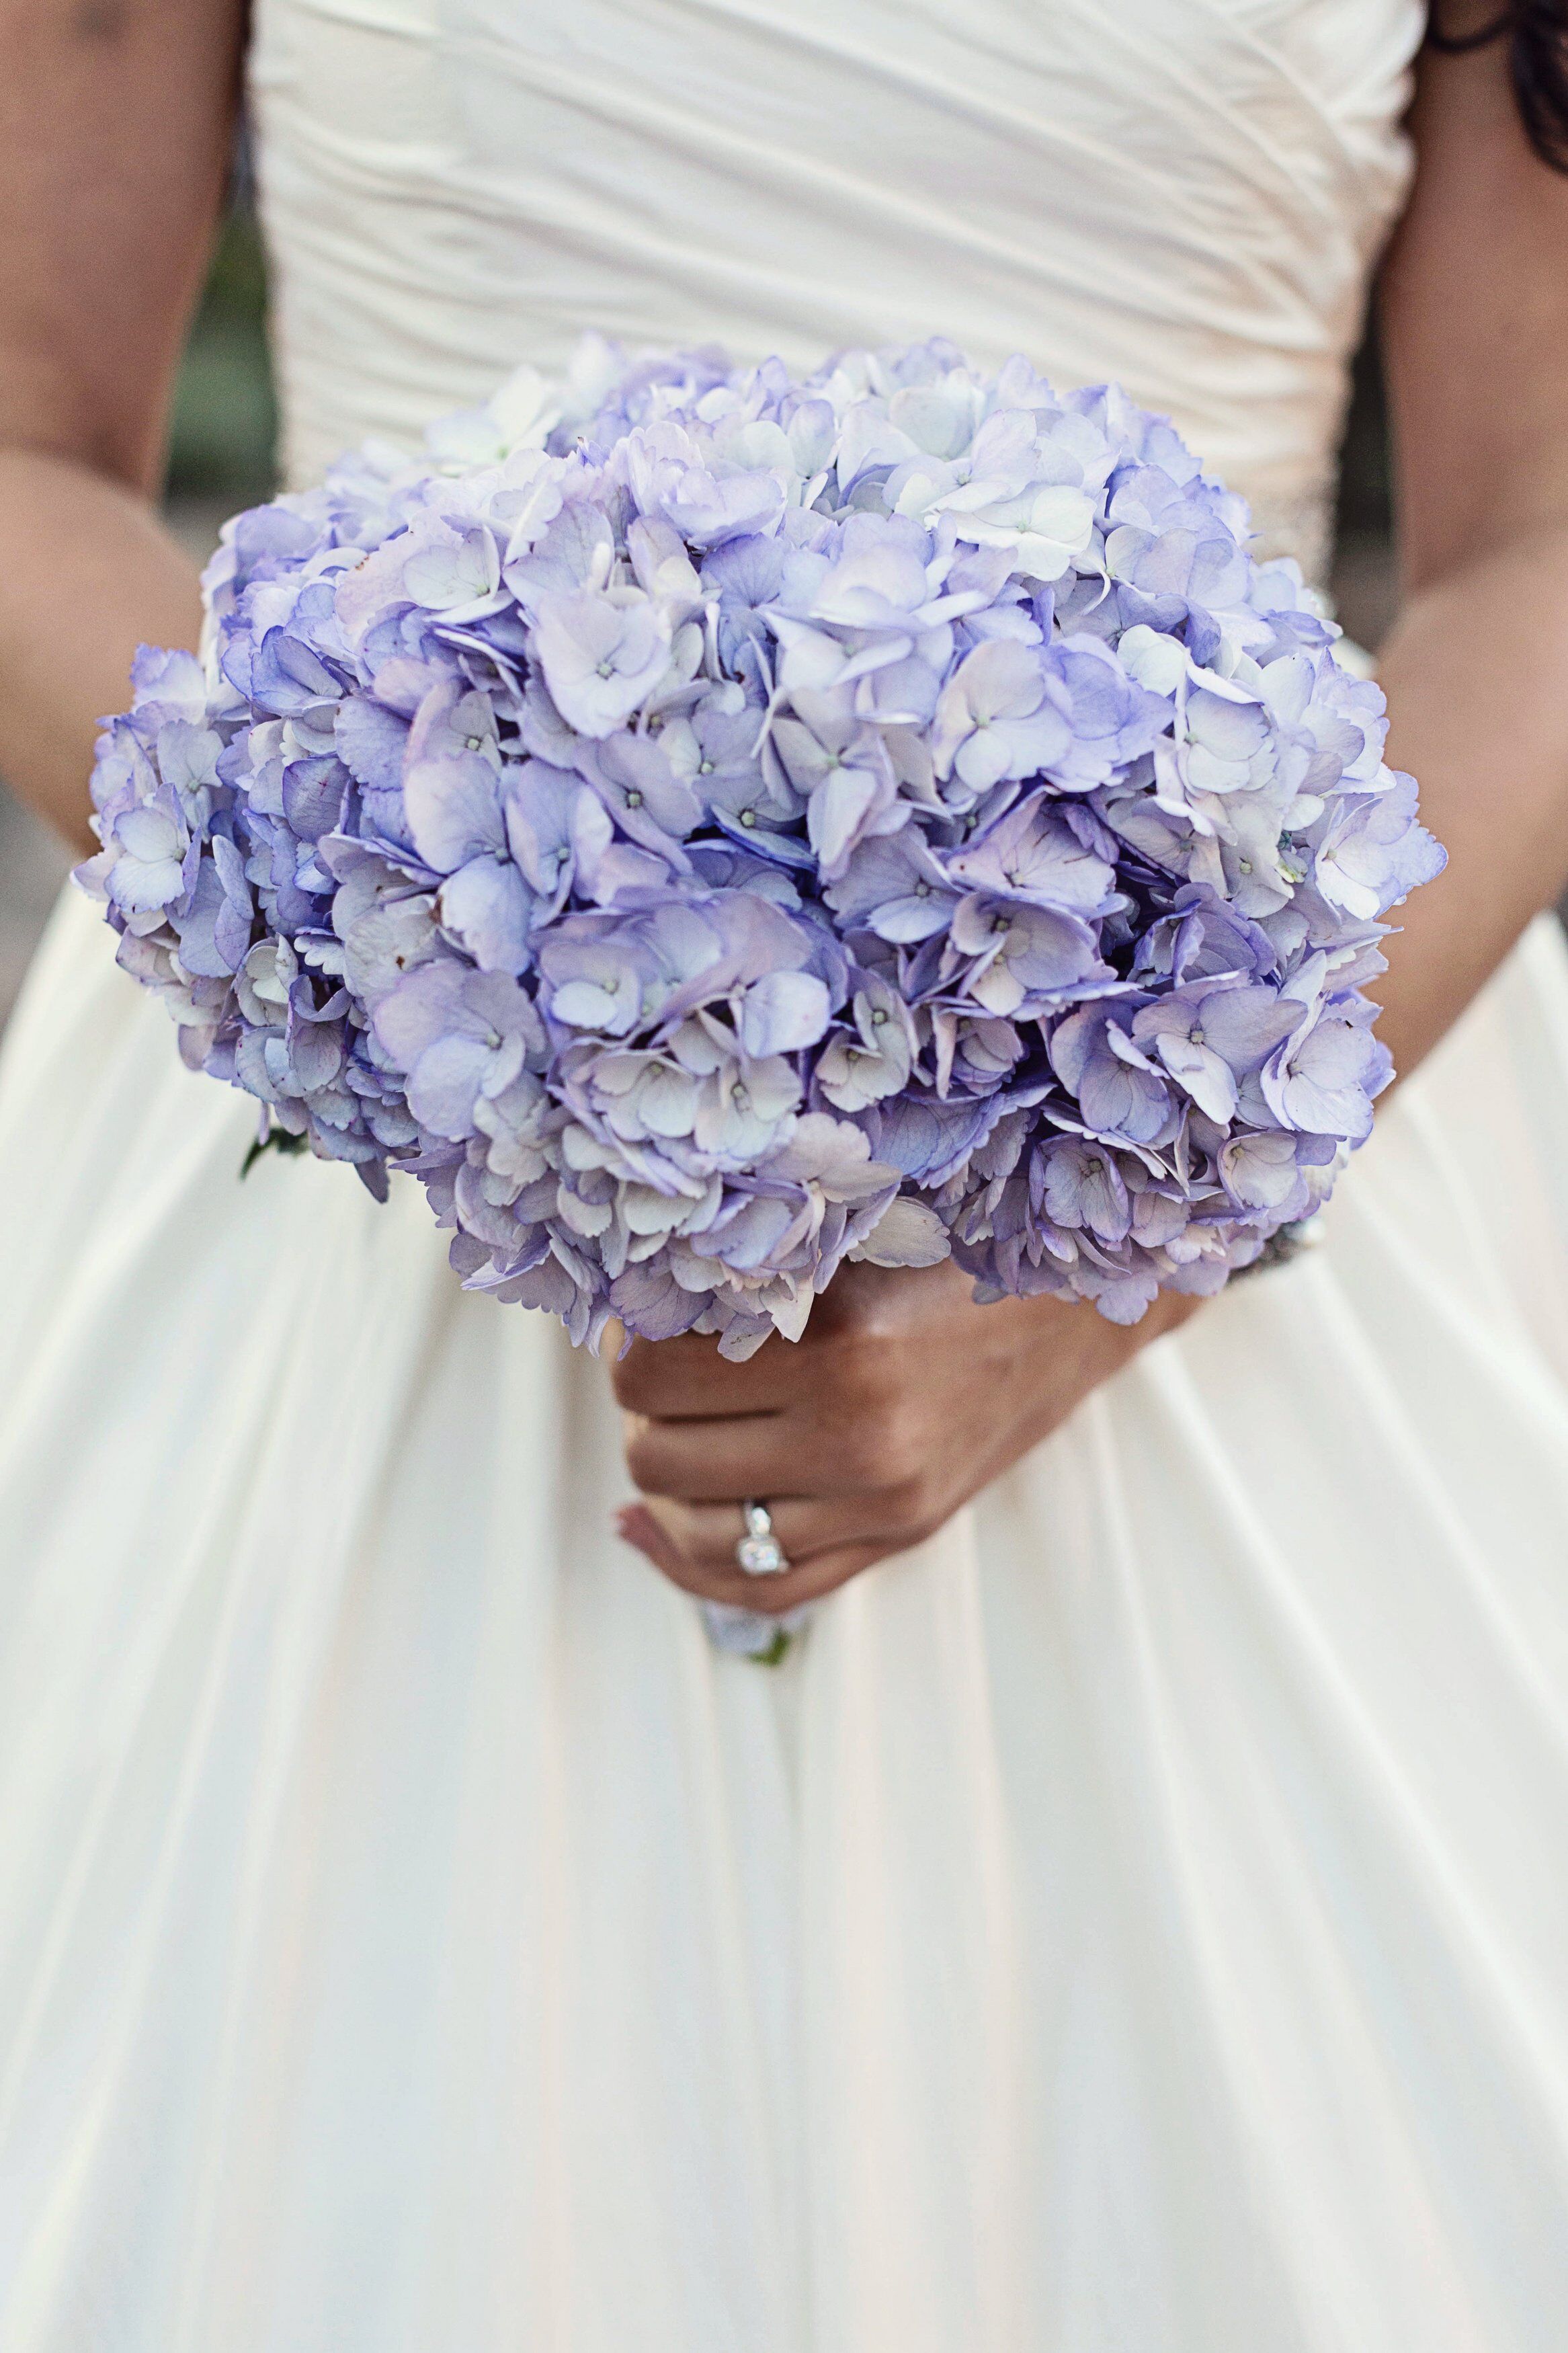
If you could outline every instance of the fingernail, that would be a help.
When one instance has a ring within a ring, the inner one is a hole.
[[[621,1540],[651,1560],[657,1560],[654,1546],[655,1538],[655,1524],[645,1507],[634,1504],[621,1507],[616,1514],[616,1527]]]

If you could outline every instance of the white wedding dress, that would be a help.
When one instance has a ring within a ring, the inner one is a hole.
[[[67,894],[5,1048],[0,1113],[0,2335],[3,2353],[1558,2353],[1568,2337],[1568,957],[1544,921],[1379,1124],[1312,1258],[1242,1285],[1145,1355],[935,1540],[843,1590],[777,1672],[714,1653],[691,1605],[613,1536],[625,1482],[605,1372],[542,1317],[461,1293],[416,1188],[378,1209],[342,1167],[273,1162],[237,1182],[252,1107],[180,1065],[164,1012],[118,971],[96,913]],[[718,338],[744,356],[948,332],[986,364],[1018,347],[1064,382],[1118,375],[1254,499],[1264,539],[1318,565],[1348,346],[1408,168],[1399,128],[1418,0],[259,0],[252,71],[291,472],[302,480],[366,431],[404,439],[526,358],[555,365],[587,325],[637,343]]]

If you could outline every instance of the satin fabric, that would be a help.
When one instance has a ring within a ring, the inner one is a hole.
[[[180,1067],[163,1012],[118,973],[94,911],[59,908],[0,1064],[0,2336],[5,2353],[1557,2353],[1568,2277],[1568,956],[1544,922],[1394,1102],[1336,1198],[1324,1250],[1236,1289],[1145,1354],[940,1536],[836,1596],[779,1671],[716,1655],[689,1604],[612,1537],[625,1482],[604,1372],[542,1318],[461,1293],[414,1187],[378,1208],[341,1167],[266,1162],[241,1183],[247,1103]],[[1399,0],[770,5],[262,0],[255,62],[294,466],[366,429],[400,435],[586,324],[792,350],[929,326],[1160,398],[1308,554],[1364,269],[1403,185],[1397,118],[1417,13]]]
[[[1252,499],[1266,549],[1289,545],[1315,570],[1367,267],[1402,196],[1410,161],[1399,127],[1422,0],[258,0],[251,82],[275,256],[274,324],[283,366],[287,467],[303,481],[368,430],[409,442],[441,407],[484,397],[522,353],[547,369],[564,364],[585,324],[637,346],[721,342],[737,357],[816,365],[832,347],[946,334],[987,366],[1021,349],[1064,384],[1119,379],[1136,398],[1174,417],[1207,460]]]

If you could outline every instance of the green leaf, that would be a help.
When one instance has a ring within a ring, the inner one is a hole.
[[[274,1125],[267,1134],[253,1141],[245,1156],[239,1173],[242,1181],[263,1154],[271,1150],[289,1156],[300,1155],[309,1149],[307,1137],[303,1134],[298,1134]]]

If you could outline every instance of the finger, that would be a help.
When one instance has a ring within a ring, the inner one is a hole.
[[[633,1505],[619,1516],[623,1539],[641,1552],[668,1580],[696,1599],[714,1600],[771,1615],[783,1615],[817,1600],[902,1547],[896,1543],[848,1545],[822,1554],[801,1567],[779,1576],[761,1577],[701,1570],[686,1560],[655,1520],[649,1505]]]
[[[687,1335],[657,1343],[637,1339],[612,1368],[616,1397],[624,1408],[665,1419],[743,1416],[777,1410],[799,1392],[800,1376],[792,1345],[774,1335],[743,1364],[721,1357],[716,1340],[705,1335]]]
[[[821,1399],[784,1411],[743,1418],[669,1419],[628,1414],[625,1419],[624,1450],[634,1482],[645,1493],[660,1493],[692,1502],[733,1502],[748,1496],[767,1501],[777,1495],[826,1496],[871,1493],[910,1478],[920,1469],[909,1432],[889,1415]]]
[[[915,1539],[913,1500],[886,1496],[825,1500],[787,1498],[771,1502],[768,1507],[773,1532],[791,1568],[802,1567],[822,1554],[861,1543],[897,1549]],[[729,1577],[738,1570],[737,1546],[745,1531],[741,1509],[733,1502],[695,1504],[654,1496],[646,1507],[686,1564],[705,1573]],[[751,1576],[752,1586],[773,1580]]]
[[[853,1484],[842,1453],[793,1417],[778,1413],[737,1419],[669,1421],[626,1416],[624,1451],[633,1481],[645,1494],[668,1496],[686,1502],[735,1504],[742,1498],[770,1499],[776,1494],[823,1495],[852,1492]]]

